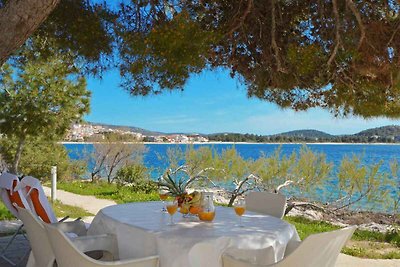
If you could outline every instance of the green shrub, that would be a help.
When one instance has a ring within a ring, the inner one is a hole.
[[[132,164],[123,167],[119,169],[116,175],[116,179],[117,183],[122,185],[127,184],[133,184],[138,182],[139,181],[144,180],[148,180],[149,176],[147,168],[142,164]]]
[[[142,164],[131,164],[119,169],[116,175],[116,181],[119,186],[126,186],[130,188],[134,192],[149,193],[157,191],[157,183],[151,180],[149,176],[149,172],[147,168]]]
[[[8,220],[15,219],[15,217],[13,215],[8,209],[2,201],[0,201],[0,220]]]
[[[59,180],[67,180],[82,175],[86,170],[86,162],[70,160],[67,149],[61,144],[56,143],[52,141],[47,141],[35,139],[30,139],[26,141],[19,166],[20,174],[33,176],[43,181],[49,180],[51,173],[51,166],[57,166],[57,174]],[[2,148],[2,156],[7,164],[10,166],[15,152],[17,139],[12,138],[1,138],[0,145]]]

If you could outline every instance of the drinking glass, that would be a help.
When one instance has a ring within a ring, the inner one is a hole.
[[[175,199],[176,200],[168,201],[166,205],[167,210],[170,215],[170,221],[169,225],[173,225],[175,224],[173,220],[173,215],[177,212],[178,206],[178,201]]]
[[[161,211],[164,212],[168,211],[167,210],[166,207],[165,200],[167,200],[168,196],[168,192],[167,190],[163,188],[159,188],[158,195],[159,193],[159,197],[162,202],[163,207],[162,207]]]
[[[234,207],[235,212],[239,217],[239,227],[243,227],[242,220],[242,216],[245,212],[246,208],[245,201],[244,199],[239,199],[235,202]]]

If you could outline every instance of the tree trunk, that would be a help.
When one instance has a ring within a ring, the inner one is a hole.
[[[228,207],[232,207],[234,202],[237,197],[237,195],[235,194],[233,194],[230,199],[228,205]]]
[[[9,56],[23,44],[27,40],[54,9],[56,7],[60,0],[9,0],[4,7],[0,9],[0,67],[7,60]]]
[[[14,159],[11,170],[12,173],[17,174],[18,174],[18,168],[20,161],[23,149],[24,143],[25,143],[25,139],[20,139],[18,143],[17,149],[15,154]]]

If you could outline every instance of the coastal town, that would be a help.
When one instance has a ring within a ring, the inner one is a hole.
[[[106,135],[112,134],[120,136],[125,137],[126,140],[150,142],[161,143],[172,143],[209,142],[209,139],[199,134],[146,134],[138,132],[133,131],[127,127],[115,127],[102,125],[92,124],[80,124],[72,124],[64,140],[70,142],[81,142],[104,139]]]
[[[216,142],[245,143],[400,143],[400,125],[389,125],[375,128],[367,129],[357,133],[341,135],[334,135],[324,132],[312,129],[303,129],[274,134],[266,135],[235,133],[216,133],[210,134],[188,133],[166,133],[153,131],[131,126],[112,125],[88,122],[86,123],[75,123],[71,125],[63,140],[65,142],[99,142],[110,137],[115,140],[126,142],[134,142],[138,141],[148,143],[201,143]]]

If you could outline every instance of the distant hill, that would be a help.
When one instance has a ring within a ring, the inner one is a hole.
[[[305,129],[303,130],[296,130],[282,133],[274,135],[277,136],[281,136],[294,137],[307,138],[311,138],[315,139],[316,138],[320,139],[323,138],[327,139],[332,138],[335,136],[324,132],[312,129]]]
[[[271,135],[264,135],[246,134],[227,132],[208,134],[199,134],[202,136],[207,136],[210,141],[231,142],[267,142],[330,142],[363,143],[387,143],[400,142],[400,125],[391,125],[382,127],[368,129],[355,134],[343,135],[334,135],[321,131],[313,129],[306,129],[290,131]],[[112,124],[97,123],[89,122],[93,125],[97,125],[113,129],[125,129],[134,132],[142,133],[144,135],[149,136],[172,135],[172,133],[166,133],[148,130],[141,128],[131,126],[111,125]],[[183,133],[183,135],[192,135],[192,133]]]
[[[144,134],[142,135],[153,136],[164,135],[165,133],[147,130],[145,129],[132,126],[127,126],[115,125],[100,123],[88,122],[89,124],[94,125],[102,126],[107,128],[114,129],[126,129],[131,131],[134,132]]]
[[[386,126],[368,129],[355,134],[357,136],[365,136],[369,137],[373,136],[386,137],[392,137],[397,138],[395,137],[400,137],[400,126],[396,125],[389,125],[391,126]]]

